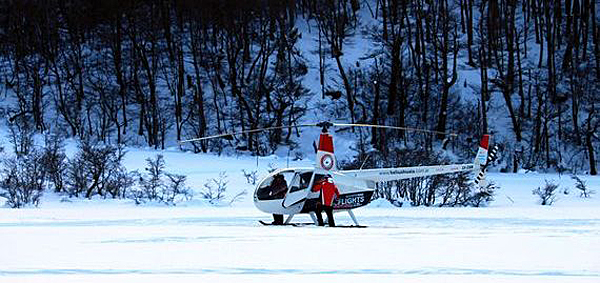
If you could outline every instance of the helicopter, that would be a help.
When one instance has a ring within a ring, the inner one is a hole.
[[[304,124],[292,126],[283,126],[249,130],[235,133],[223,134],[180,141],[180,143],[201,141],[216,138],[230,138],[234,135],[260,132],[278,129],[298,127],[320,127],[321,131],[316,149],[316,162],[314,167],[302,167],[278,169],[268,174],[258,182],[253,195],[253,200],[256,208],[275,217],[288,215],[282,225],[293,225],[292,220],[295,215],[302,214],[309,214],[316,226],[315,208],[319,198],[319,192],[314,192],[310,189],[321,180],[328,179],[336,185],[339,191],[339,196],[334,200],[333,213],[347,212],[357,228],[362,227],[359,223],[352,210],[369,204],[376,189],[376,184],[381,182],[461,172],[470,172],[477,173],[474,183],[484,186],[486,167],[495,159],[497,147],[492,148],[488,154],[490,135],[486,134],[481,139],[478,150],[473,163],[460,164],[369,169],[342,170],[338,168],[334,152],[333,137],[328,130],[333,127],[365,127],[417,131],[454,136],[457,135],[421,129],[381,125],[359,124],[346,124],[326,122],[321,122],[316,124]],[[267,226],[267,223],[259,221]]]

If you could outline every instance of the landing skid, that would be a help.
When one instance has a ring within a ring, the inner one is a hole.
[[[347,210],[348,213],[355,225],[353,226],[361,226],[358,222],[352,210]],[[310,212],[309,214],[315,225],[318,225],[317,216],[316,218],[315,212]],[[328,223],[328,219],[326,218],[324,222],[326,224]],[[290,215],[290,219],[292,216],[294,215]],[[364,227],[366,227],[365,225]],[[287,221],[286,222],[287,224]]]
[[[313,223],[292,223],[291,221],[294,215],[294,214],[289,215],[283,224],[276,224],[265,222],[259,219],[259,223],[266,226],[291,226],[295,227],[312,226],[310,225],[318,226],[317,218],[314,212],[310,212],[309,214],[313,221]],[[363,226],[359,224],[352,210],[347,210],[348,213],[355,225],[337,225],[333,227],[344,228],[365,228],[368,226]],[[325,224],[329,223],[327,217],[324,222]],[[325,225],[328,227],[330,226]]]
[[[291,223],[277,224],[261,221],[263,220],[259,220],[258,222],[263,225],[268,226],[293,226],[298,227],[302,226],[313,225],[313,223]]]
[[[300,227],[313,226],[320,227],[318,226],[317,226],[313,223],[303,223],[275,224],[259,220],[258,222],[263,225],[266,226],[283,226]],[[326,225],[322,227],[333,228],[366,228],[369,226],[351,225],[337,225],[333,227],[330,227]]]

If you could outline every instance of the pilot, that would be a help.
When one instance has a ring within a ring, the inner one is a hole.
[[[280,199],[284,197],[286,193],[287,189],[287,183],[283,175],[279,174],[278,174],[274,176],[274,179],[271,184],[271,190],[270,194],[273,199]]]
[[[278,174],[274,176],[274,179],[271,184],[270,192],[270,196],[274,199],[280,199],[284,198],[285,195],[287,190],[287,183],[283,175],[279,174]],[[279,214],[273,214],[274,222],[273,220],[272,224],[277,225],[282,225],[283,223],[283,215]]]
[[[337,187],[333,182],[332,178],[329,175],[316,182],[312,189],[313,192],[320,192],[321,197],[316,206],[316,214],[319,227],[320,226],[324,226],[322,215],[322,211],[326,211],[325,212],[328,218],[328,223],[330,227],[335,227],[335,222],[333,216],[333,203],[336,198],[340,195],[339,191]]]

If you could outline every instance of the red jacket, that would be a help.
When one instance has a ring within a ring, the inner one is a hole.
[[[321,201],[323,205],[328,206],[333,206],[333,201],[340,195],[339,191],[337,187],[334,183],[327,180],[318,183],[313,186],[312,190],[313,192],[317,192],[321,191]]]

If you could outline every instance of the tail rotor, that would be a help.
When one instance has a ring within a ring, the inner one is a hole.
[[[478,174],[474,181],[476,185],[478,185],[482,187],[485,186],[485,174],[487,167],[497,159],[498,146],[496,145],[488,152],[487,147],[489,140],[489,136],[485,135],[483,139],[475,161],[477,165],[479,165],[480,169]],[[485,155],[480,156],[480,154],[487,154],[487,159]],[[485,145],[484,149],[483,145]],[[484,160],[484,162],[480,161]],[[485,144],[484,143],[485,140]]]

